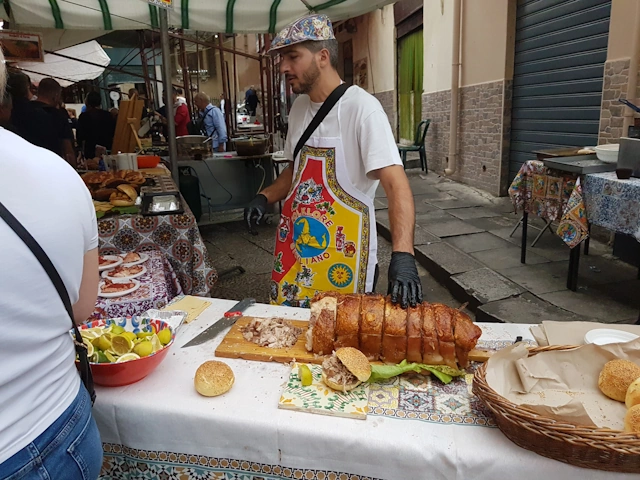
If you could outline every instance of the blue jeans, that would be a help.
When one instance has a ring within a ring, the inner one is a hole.
[[[103,452],[99,432],[91,413],[91,403],[89,395],[82,384],[78,393],[73,402],[57,420],[44,432],[31,443],[0,465],[0,479],[5,480],[97,480],[101,470]]]

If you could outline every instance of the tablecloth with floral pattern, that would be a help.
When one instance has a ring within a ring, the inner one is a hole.
[[[212,263],[198,228],[195,218],[183,200],[185,210],[183,214],[150,216],[134,215],[115,215],[98,220],[99,246],[101,255],[117,254],[131,251],[146,252],[157,250],[164,254],[175,272],[183,292],[188,295],[208,296],[217,279],[217,273]]]
[[[616,232],[634,236],[640,243],[640,179],[636,178],[625,180],[618,179],[614,171],[585,175],[582,180],[578,182],[572,194],[557,231],[558,235],[572,248],[578,245],[588,237],[588,223],[600,226]]]
[[[524,163],[511,185],[508,192],[516,211],[524,211],[537,216],[546,220],[556,221],[561,218],[576,183],[576,175],[547,168],[542,161],[532,160]]]
[[[137,278],[141,285],[136,291],[121,297],[109,298],[98,297],[91,319],[112,318],[139,315],[150,309],[161,309],[169,303],[173,298],[182,293],[182,288],[171,265],[160,251],[148,251],[149,259],[143,263],[147,270],[145,274]]]

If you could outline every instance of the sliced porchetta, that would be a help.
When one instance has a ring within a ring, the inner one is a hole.
[[[271,348],[285,348],[292,347],[297,341],[302,332],[302,329],[294,326],[288,321],[281,318],[268,318],[266,319],[254,318],[249,324],[242,329],[242,335],[248,341],[255,343],[260,346]]]
[[[422,337],[422,363],[430,365],[437,365],[443,363],[443,359],[440,353],[438,337],[436,329],[435,314],[435,305],[424,303],[423,308]]]
[[[455,340],[453,328],[454,316],[456,310],[442,304],[434,304],[436,329],[439,343],[439,352],[442,357],[444,364],[452,368],[457,369],[458,367],[456,359]]]
[[[469,352],[474,349],[483,331],[476,325],[472,321],[469,316],[462,312],[455,310],[454,334],[456,349],[456,357],[461,368],[467,368],[469,365]]]
[[[393,304],[390,297],[386,297],[385,302],[385,314],[383,323],[382,342],[381,360],[386,362],[395,364],[400,362],[406,358],[407,350],[407,310]]]
[[[334,350],[335,331],[337,308],[337,298],[338,294],[333,292],[324,292],[315,296],[310,306],[310,317],[309,326],[306,333],[306,349],[318,355],[328,355]]]
[[[335,348],[348,347],[359,348],[359,323],[360,317],[361,295],[352,295],[341,295],[337,300],[337,309],[335,335],[336,335]]]
[[[385,297],[375,294],[362,295],[360,319],[360,349],[369,360],[378,360],[381,353],[382,336],[385,308]]]
[[[406,330],[407,336],[407,342],[406,359],[410,362],[422,363],[422,328],[423,304],[419,304],[415,307],[409,307],[407,311],[407,326]]]

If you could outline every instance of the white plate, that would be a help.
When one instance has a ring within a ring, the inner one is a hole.
[[[638,335],[623,331],[611,329],[594,329],[587,332],[584,338],[585,343],[590,344],[603,345],[615,343],[625,343],[637,339]]]
[[[128,266],[126,267],[134,266],[140,264],[141,264],[147,261],[149,257],[147,254],[143,253],[139,253],[140,257],[140,260],[133,262],[127,263],[123,263],[123,266]],[[121,256],[123,259],[126,254],[125,254]]]
[[[144,265],[139,273],[130,276],[118,277],[114,277],[110,276],[111,270],[104,271],[102,274],[102,278],[108,278],[113,281],[114,280],[125,280],[134,279],[139,277],[143,275],[148,271]]]
[[[105,298],[115,298],[127,295],[137,290],[140,286],[140,282],[136,280],[127,280],[127,284],[130,281],[136,285],[130,289],[121,292],[107,293],[102,293],[100,288],[104,285],[104,281],[99,283],[98,292],[98,296]],[[118,282],[113,282],[116,283]]]
[[[99,271],[102,271],[109,270],[116,267],[120,265],[123,261],[122,257],[115,255],[106,255],[104,256],[100,256],[104,259],[111,260],[117,260],[113,263],[100,266],[99,267]]]

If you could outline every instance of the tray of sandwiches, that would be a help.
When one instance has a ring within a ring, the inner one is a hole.
[[[89,190],[93,199],[94,206],[98,219],[108,213],[118,214],[137,213],[139,209],[135,206],[141,187],[150,181],[141,173],[133,170],[121,170],[114,172],[89,172],[82,175],[81,177]]]

